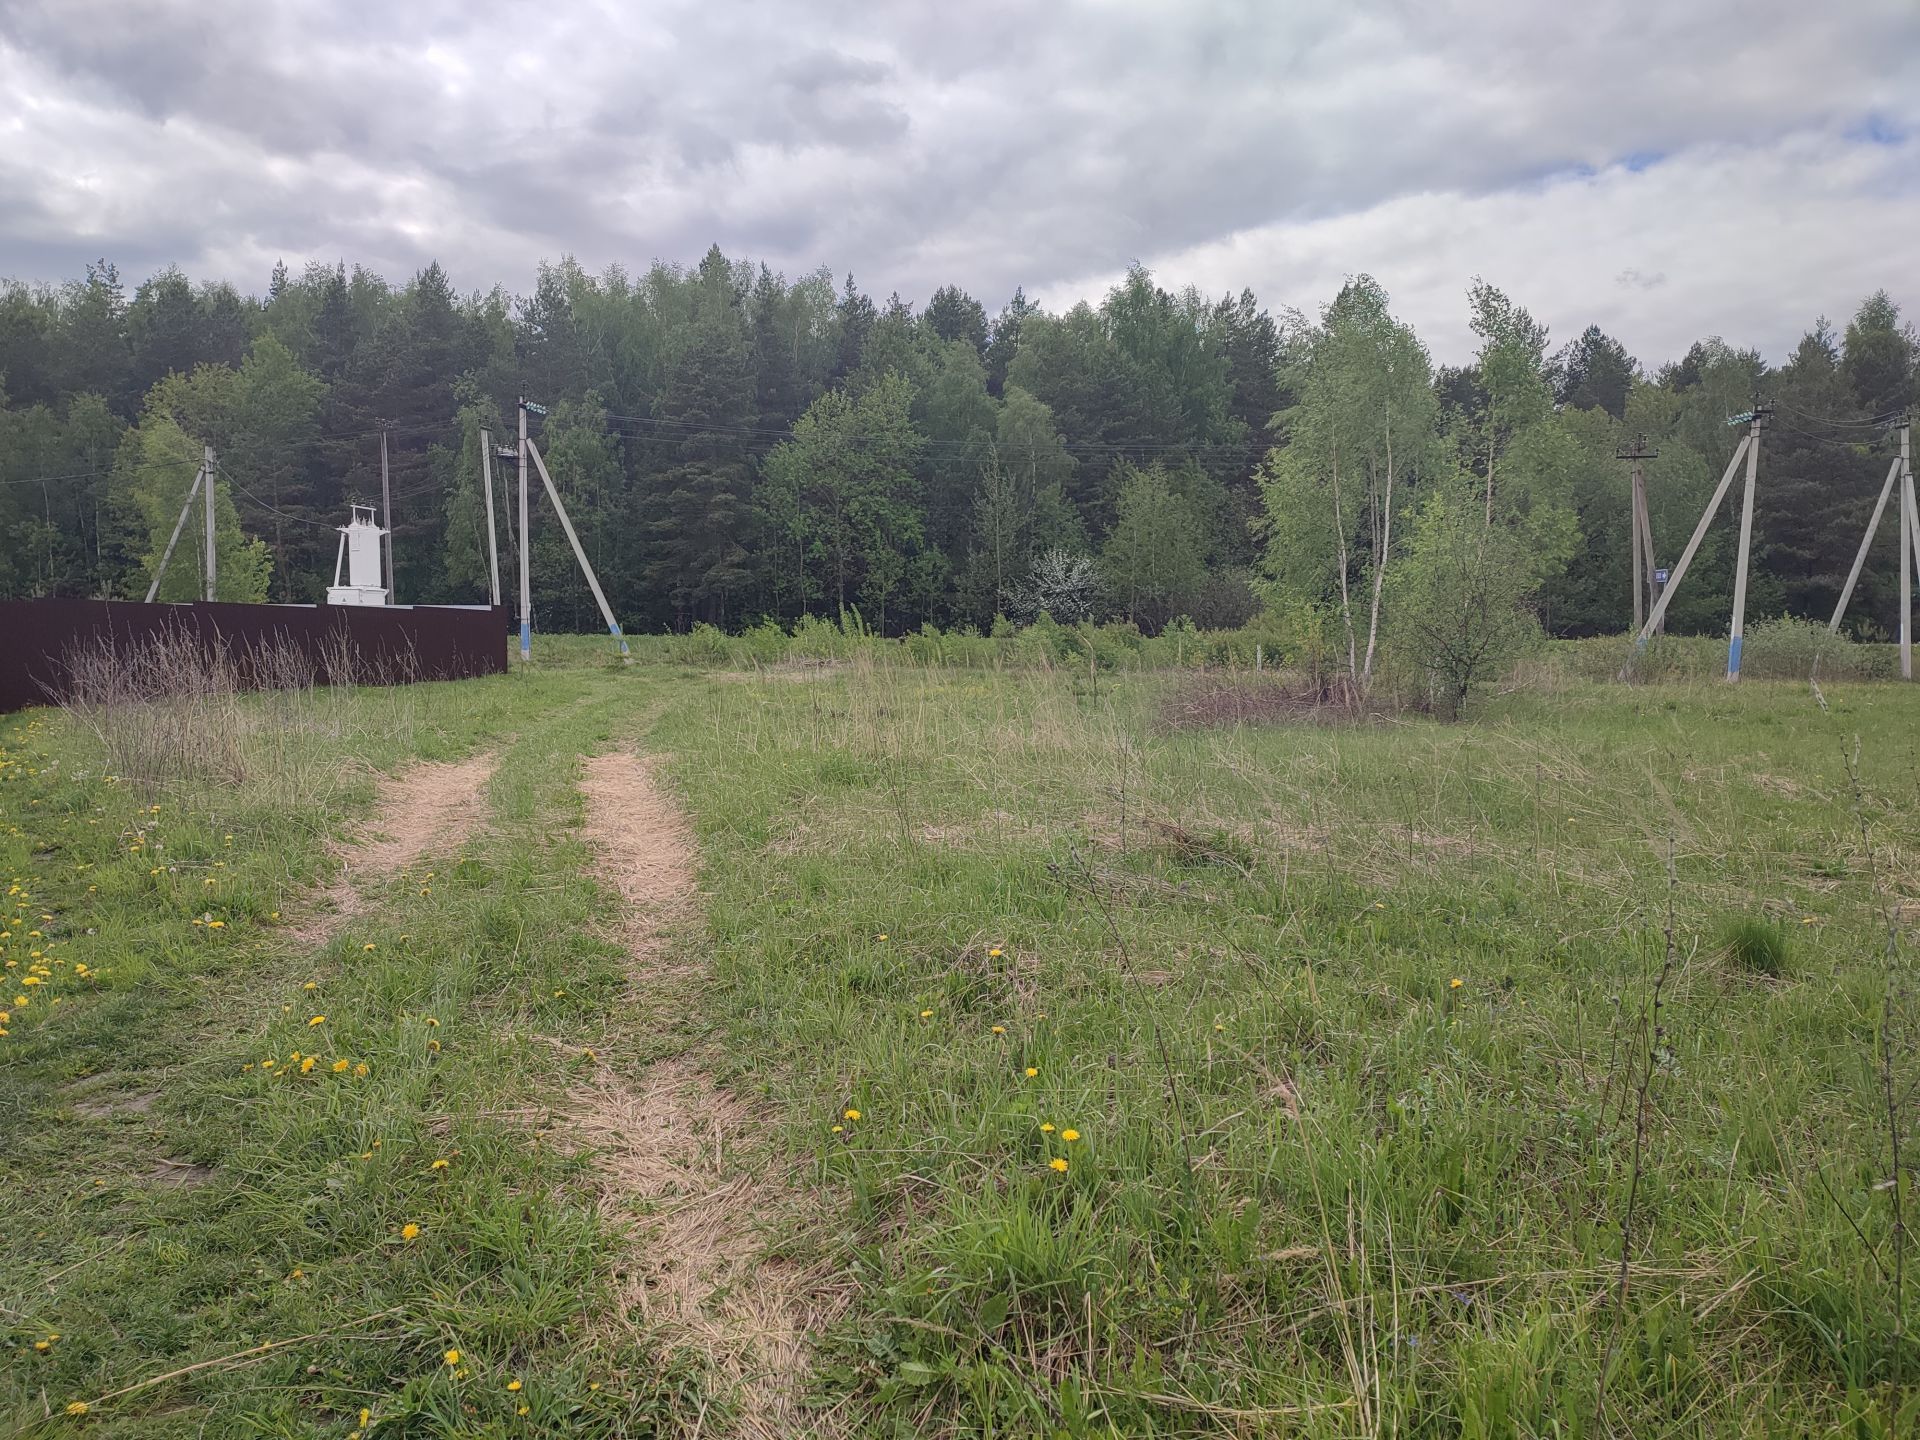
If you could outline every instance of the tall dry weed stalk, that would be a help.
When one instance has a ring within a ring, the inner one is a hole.
[[[71,720],[99,744],[110,772],[146,790],[165,792],[176,800],[213,804],[217,796],[244,786],[251,801],[291,809],[325,801],[343,779],[338,744],[372,732],[406,742],[411,730],[413,705],[402,691],[387,691],[384,704],[369,704],[360,691],[367,682],[389,686],[412,677],[412,656],[371,665],[344,634],[334,636],[316,655],[285,639],[271,639],[238,648],[174,627],[130,643],[103,636],[71,649],[65,659],[65,682],[55,698]]]

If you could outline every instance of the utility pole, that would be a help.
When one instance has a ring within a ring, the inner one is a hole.
[[[209,445],[203,447],[204,507],[204,597],[208,602],[216,599],[215,488],[214,475],[216,463],[213,448]]]
[[[397,593],[393,565],[392,534],[392,522],[387,427],[383,421],[381,433],[381,469],[384,537],[383,544],[385,563],[385,582],[387,604],[391,605],[395,603]]]
[[[623,659],[629,656],[629,647],[575,531],[564,505],[537,446],[529,442],[527,446],[554,509],[610,633],[618,642]]]
[[[1727,679],[1731,684],[1739,681],[1757,472],[1757,463],[1764,420],[1773,412],[1773,405],[1760,401],[1756,394],[1754,407],[1744,418],[1749,424],[1745,478],[1736,568],[1728,657]]]
[[[519,559],[519,591],[520,649],[522,662],[530,660],[530,607],[528,471],[527,403],[522,396],[518,403]]]
[[[1630,443],[1616,448],[1616,457],[1631,461],[1631,537],[1633,584],[1633,623],[1636,634],[1643,628],[1645,612],[1651,598],[1656,576],[1644,477],[1644,460],[1658,457],[1659,451],[1651,447],[1645,434],[1641,431]]]
[[[145,597],[145,603],[152,603],[155,599],[185,526],[192,512],[198,493],[207,473],[203,464],[196,474],[187,494],[181,510]]]
[[[1858,582],[1890,497],[1902,483],[1910,417],[1905,411],[1893,418],[1892,426],[1900,432],[1901,453],[1892,460],[1829,624],[1830,633],[1836,633]],[[1901,488],[1899,504],[1903,517],[1907,507],[1905,490]]]
[[[1660,590],[1646,623],[1636,637],[1634,652],[1635,658],[1644,650],[1651,635],[1660,629],[1672,598],[1678,591],[1713,519],[1724,500],[1734,475],[1753,444],[1752,435],[1743,437],[1733,454],[1676,565],[1667,584]],[[1621,672],[1621,679],[1631,678],[1631,658]],[[1749,417],[1741,416],[1731,423],[1740,423]]]
[[[1904,680],[1912,680],[1913,596],[1913,572],[1916,559],[1916,533],[1920,531],[1920,505],[1916,504],[1915,486],[1911,465],[1910,439],[1911,417],[1903,414],[1900,428],[1900,466],[1902,474],[1902,519],[1899,562],[1900,566],[1899,592],[1900,608],[1900,657],[1901,675]]]
[[[493,449],[489,430],[483,429],[479,432],[486,503],[487,531],[490,563],[491,603],[497,607],[501,601],[499,563],[495,524],[492,461]]]

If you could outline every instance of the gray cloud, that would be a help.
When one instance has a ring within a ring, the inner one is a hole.
[[[53,280],[104,252],[135,277],[165,262],[258,287],[273,260],[348,257],[399,278],[437,257],[464,288],[529,287],[535,263],[571,252],[589,267],[697,257],[710,241],[797,274],[823,263],[914,299],[953,281],[996,308],[1017,283],[1057,300],[1098,291],[1135,256],[1155,264],[1166,283],[1253,284],[1267,303],[1311,306],[1324,298],[1330,237],[1351,237],[1348,270],[1374,269],[1410,312],[1464,314],[1458,293],[1478,270],[1546,313],[1578,305],[1628,324],[1695,318],[1676,305],[1687,271],[1664,258],[1716,229],[1717,179],[1759,156],[1883,154],[1841,193],[1890,214],[1907,202],[1920,127],[1920,15],[1907,0],[1842,0],[1815,13],[1797,0],[1721,0],[1576,11],[1517,0],[1432,5],[1403,0],[1278,6],[1243,0],[883,5],[807,0],[775,6],[556,0],[535,10],[495,0],[375,5],[369,0],[0,0],[0,273]],[[1771,253],[1747,307],[1709,326],[1781,349],[1809,318],[1764,295],[1817,293],[1836,314],[1857,298],[1759,281],[1834,259],[1815,234],[1806,253]],[[1553,222],[1584,211],[1579,185],[1600,185],[1644,222],[1607,256]],[[1496,211],[1534,242],[1503,277],[1504,236],[1479,236],[1486,260],[1469,259],[1452,220]],[[1773,178],[1834,200],[1828,181],[1786,165]],[[1874,247],[1887,284],[1908,283],[1891,247]],[[1696,199],[1675,191],[1660,172],[1695,176]],[[1871,225],[1833,243],[1867,248]],[[1245,269],[1224,277],[1215,261],[1231,253]],[[1645,277],[1675,276],[1654,298]]]

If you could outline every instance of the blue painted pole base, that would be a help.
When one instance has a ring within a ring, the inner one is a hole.
[[[1729,648],[1728,671],[1728,679],[1738,681],[1740,673],[1743,638],[1736,635],[1730,639]]]

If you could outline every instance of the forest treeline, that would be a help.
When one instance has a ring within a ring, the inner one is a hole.
[[[1371,278],[1356,277],[1317,314],[1270,313],[1253,297],[1170,293],[1137,267],[1099,303],[1050,314],[1017,294],[995,314],[954,286],[916,308],[818,272],[793,281],[711,250],[699,264],[590,274],[569,261],[542,267],[531,295],[459,294],[437,264],[400,286],[346,265],[276,268],[262,298],[165,270],[131,290],[105,261],[65,286],[0,286],[0,588],[7,595],[142,595],[207,444],[218,453],[219,588],[223,599],[320,599],[350,502],[378,500],[381,432],[390,447],[399,599],[410,603],[487,598],[480,430],[511,444],[517,396],[541,403],[535,434],[617,614],[632,629],[681,629],[854,610],[883,633],[1034,617],[1234,626],[1264,607],[1315,633],[1358,678],[1397,633],[1415,648],[1498,642],[1502,616],[1572,635],[1622,631],[1631,614],[1627,472],[1615,447],[1640,432],[1661,452],[1647,467],[1659,562],[1672,563],[1739,437],[1727,422],[1762,393],[1778,405],[1762,453],[1749,614],[1827,617],[1889,463],[1884,417],[1914,398],[1916,337],[1885,293],[1867,298],[1841,331],[1819,319],[1780,367],[1713,337],[1654,367],[1594,327],[1556,347],[1518,301],[1479,281],[1463,296],[1479,349],[1465,368],[1438,367]],[[547,630],[599,629],[598,615],[536,484],[533,553],[536,624]],[[1725,631],[1734,536],[1716,526],[1668,618],[1673,631]],[[1851,611],[1860,633],[1884,636],[1895,624],[1893,525],[1887,523]],[[1418,633],[1463,596],[1482,605],[1484,636]],[[197,592],[199,554],[183,545],[162,598]],[[499,517],[511,577],[512,510]]]

